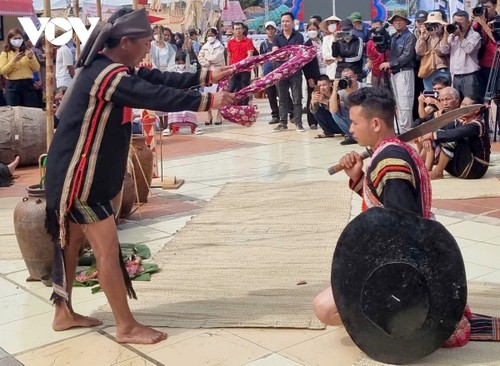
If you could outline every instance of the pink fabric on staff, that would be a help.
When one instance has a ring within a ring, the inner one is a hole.
[[[246,98],[250,94],[261,91],[271,86],[301,70],[303,66],[310,62],[316,55],[316,48],[313,46],[296,45],[292,46],[287,46],[273,52],[247,58],[233,65],[235,70],[246,70],[254,66],[263,64],[272,61],[286,61],[270,73],[260,78],[255,80],[248,86],[235,93],[236,99],[239,101]],[[224,106],[219,109],[223,117],[230,122],[249,127],[253,125],[256,121],[257,112],[257,106],[253,105],[246,105],[244,106]],[[230,76],[222,79],[219,83],[219,90],[226,89]]]

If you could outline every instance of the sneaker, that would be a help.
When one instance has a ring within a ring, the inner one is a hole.
[[[346,137],[345,140],[341,141],[340,144],[341,145],[346,145],[357,144],[357,141],[352,137]]]
[[[270,122],[269,120],[269,124],[271,125],[274,124],[278,124],[279,122],[279,118],[275,117],[274,116]]]
[[[198,128],[196,128],[194,133],[197,135],[200,135],[204,133],[203,130],[202,130]]]
[[[169,129],[165,129],[162,134],[164,136],[170,136],[171,134],[171,130]]]
[[[288,130],[288,129],[287,125],[280,123],[273,129],[273,132],[277,132],[284,131]]]
[[[304,130],[303,126],[299,125],[301,126],[297,126],[296,129],[297,132],[305,132],[305,128]]]
[[[313,130],[317,130],[318,128],[319,127],[315,124],[314,124],[310,126],[310,129]]]

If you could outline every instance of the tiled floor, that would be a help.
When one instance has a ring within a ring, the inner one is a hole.
[[[63,332],[53,332],[50,328],[53,310],[48,299],[51,290],[38,282],[24,282],[28,275],[23,260],[0,258],[0,365],[176,365],[241,365],[264,366],[333,365],[338,366],[351,365],[360,353],[342,327],[329,327],[323,331],[282,329],[168,329],[169,340],[151,346],[121,345],[114,341],[114,327],[105,326],[90,330],[80,329]],[[227,181],[280,181],[347,180],[342,173],[330,178],[325,169],[354,147],[339,146],[340,138],[314,140],[317,131],[272,133],[267,121],[270,117],[264,101],[258,101],[261,111],[260,119],[251,129],[230,125],[203,127],[205,133],[201,135],[179,135],[163,138],[163,167],[165,176],[176,176],[187,181],[175,192],[156,189],[148,202],[120,224],[119,238],[122,242],[147,244],[154,253],[160,250],[190,218],[198,213]],[[468,279],[500,283],[500,198],[434,201],[434,210],[438,219],[456,238],[464,257]],[[0,188],[0,240],[3,245],[15,238],[12,222],[12,210],[25,194],[25,186],[38,182],[37,168],[22,168],[17,171],[20,177],[12,188]],[[91,295],[89,289],[77,288],[74,295],[75,308],[87,315],[107,301],[102,293]],[[495,143],[492,170],[500,174],[500,143]],[[353,214],[359,213],[360,201],[356,196],[353,200]],[[325,273],[325,284],[329,275]]]

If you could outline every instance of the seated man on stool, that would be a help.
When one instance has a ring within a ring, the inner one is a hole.
[[[340,142],[341,145],[345,145],[356,144],[356,140],[352,136],[349,130],[350,129],[351,121],[349,118],[349,108],[347,101],[348,96],[353,92],[361,88],[366,86],[366,85],[357,81],[357,76],[351,68],[345,68],[341,74],[341,78],[334,81],[333,86],[333,91],[329,103],[329,108],[335,122],[345,135],[345,140]],[[338,86],[340,81],[340,87]]]
[[[323,74],[319,76],[316,89],[312,94],[311,103],[309,107],[311,112],[324,132],[319,134],[314,138],[321,138],[334,137],[335,134],[340,134],[344,135],[344,133],[335,122],[328,108],[329,100],[331,97],[333,90],[332,80],[331,82],[328,75]]]

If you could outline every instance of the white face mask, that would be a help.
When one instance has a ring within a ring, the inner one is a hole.
[[[185,70],[186,68],[186,64],[177,64],[177,69],[180,70]]]
[[[336,25],[334,24],[329,24],[328,27],[328,31],[332,33],[335,31],[336,27]]]
[[[21,39],[11,39],[10,42],[10,44],[14,47],[18,48],[23,44],[23,40]]]
[[[154,40],[156,41],[160,41],[160,35],[159,34],[155,34],[154,36]]]
[[[207,39],[207,41],[211,44],[215,42],[216,38],[217,37],[212,36],[208,36]]]
[[[318,36],[318,32],[314,30],[310,30],[312,31],[308,31],[308,37],[314,39]]]

